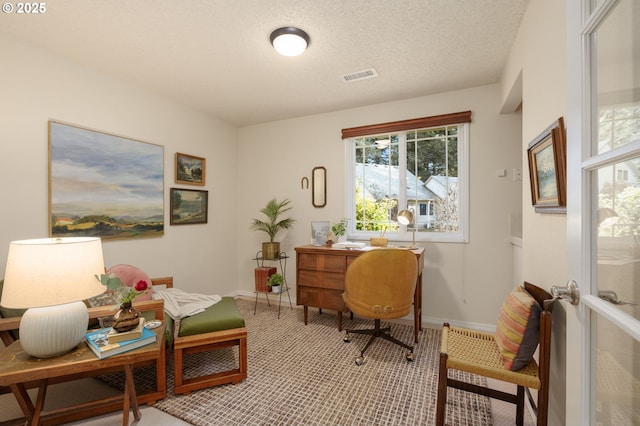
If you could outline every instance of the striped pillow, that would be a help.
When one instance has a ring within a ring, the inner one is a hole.
[[[520,286],[517,286],[508,296],[505,300],[499,315],[495,339],[505,366],[508,370],[515,371],[525,367],[534,354],[539,341],[539,328],[541,308],[534,298]]]

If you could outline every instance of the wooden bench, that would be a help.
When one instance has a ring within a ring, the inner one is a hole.
[[[174,333],[174,394],[187,394],[195,390],[230,383],[235,384],[247,378],[247,332],[244,320],[236,305],[235,300],[230,297],[223,297],[221,301],[202,312],[181,320]],[[221,349],[238,345],[238,360],[237,367],[225,371],[184,379],[184,355]]]

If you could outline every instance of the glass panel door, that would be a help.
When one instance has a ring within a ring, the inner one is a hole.
[[[585,117],[590,129],[588,133],[590,151],[584,156],[583,169],[589,176],[585,183],[591,206],[590,240],[582,244],[590,244],[591,262],[591,285],[583,300],[590,312],[591,340],[590,348],[591,394],[591,425],[640,425],[640,320],[640,171],[640,2],[636,0],[602,1],[593,3],[594,9],[585,26],[584,38],[588,49],[586,75],[592,78],[585,83],[590,89],[589,116]]]

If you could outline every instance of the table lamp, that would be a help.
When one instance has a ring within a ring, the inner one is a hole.
[[[407,209],[404,209],[398,213],[397,218],[397,222],[403,225],[408,226],[413,223],[414,215],[412,211]],[[411,249],[416,248],[415,241],[415,225],[412,229],[412,244]]]
[[[20,341],[25,352],[37,358],[47,358],[63,354],[75,348],[83,339],[88,326],[88,310],[83,300],[93,297],[104,292],[106,288],[94,277],[104,273],[104,262],[100,238],[78,238],[72,237],[23,240],[10,242],[4,282],[0,305],[9,308],[28,308],[21,319],[19,329]]]

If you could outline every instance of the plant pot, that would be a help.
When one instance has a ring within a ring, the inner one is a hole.
[[[337,236],[337,242],[339,243],[348,241],[347,240],[347,236],[345,235],[340,235],[342,236]]]
[[[281,293],[281,285],[272,285],[271,287],[272,293],[277,294]]]
[[[136,309],[132,307],[130,302],[121,303],[120,310],[116,312],[113,318],[113,323],[112,328],[118,332],[124,332],[129,331],[134,329],[138,326],[140,319],[140,313]]]
[[[278,259],[280,252],[280,242],[262,242],[262,258],[268,260]]]

